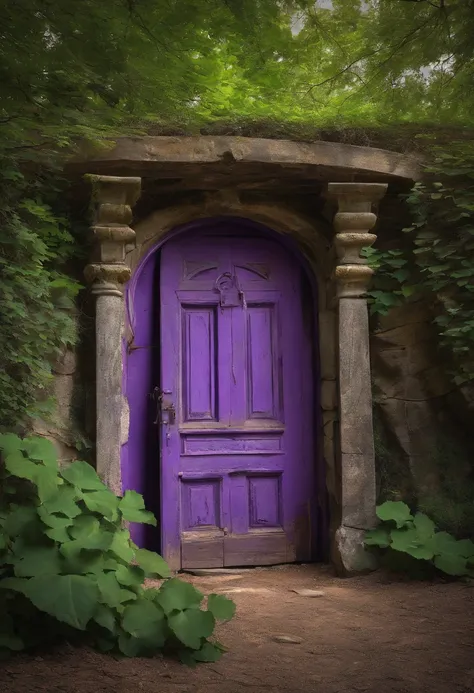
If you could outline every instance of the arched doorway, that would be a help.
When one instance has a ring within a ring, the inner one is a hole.
[[[135,542],[160,551],[174,569],[269,564],[311,560],[316,556],[318,529],[319,422],[317,356],[315,283],[293,243],[263,225],[240,218],[223,217],[197,221],[174,230],[145,256],[135,272],[128,291],[128,311],[133,323],[133,341],[128,344],[124,388],[130,413],[129,436],[122,457],[122,486],[142,492],[148,505],[160,519],[158,531],[132,527]]]

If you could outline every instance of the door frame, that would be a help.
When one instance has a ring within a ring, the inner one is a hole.
[[[220,215],[197,220],[175,227],[162,236],[142,257],[127,286],[125,299],[126,313],[126,331],[123,343],[123,354],[124,364],[122,388],[127,405],[128,417],[128,439],[122,443],[121,465],[123,490],[133,489],[143,493],[147,507],[161,519],[161,462],[157,459],[161,448],[157,426],[153,426],[155,404],[151,396],[152,384],[159,384],[160,346],[159,332],[160,316],[159,275],[161,250],[165,243],[180,236],[196,234],[212,225],[235,224],[239,228],[251,231],[256,235],[276,241],[290,252],[303,270],[311,292],[312,318],[312,338],[314,391],[313,398],[315,469],[315,495],[317,490],[317,511],[312,517],[313,560],[324,560],[328,557],[329,534],[328,505],[324,464],[322,415],[318,323],[318,280],[311,265],[293,238],[257,221],[235,215]],[[137,543],[153,550],[163,551],[161,532],[145,526],[131,526],[132,536]],[[163,555],[173,570],[180,569],[180,555],[173,555],[165,550]]]

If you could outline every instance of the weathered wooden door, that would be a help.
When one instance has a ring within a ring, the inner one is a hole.
[[[273,564],[310,559],[311,550],[311,515],[316,496],[314,486],[312,380],[310,332],[303,319],[300,267],[288,252],[273,240],[217,233],[211,230],[193,238],[178,238],[167,243],[162,251],[160,279],[161,301],[161,507],[162,552],[173,568],[192,568]]]

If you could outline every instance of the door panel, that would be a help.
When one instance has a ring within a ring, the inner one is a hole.
[[[310,559],[311,547],[311,505],[316,495],[313,486],[313,427],[310,348],[304,328],[300,290],[300,268],[276,242],[256,238],[203,235],[193,241],[177,239],[166,244],[162,252],[160,280],[162,352],[161,375],[164,407],[161,430],[162,551],[172,568],[188,568],[270,564]],[[168,416],[166,406],[174,405],[177,419]]]

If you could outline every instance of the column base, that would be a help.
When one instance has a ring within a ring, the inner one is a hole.
[[[339,576],[343,577],[347,577],[369,573],[377,569],[378,565],[376,558],[364,545],[364,539],[366,530],[353,528],[344,526],[340,526],[336,531],[332,543],[331,551],[333,563]]]

